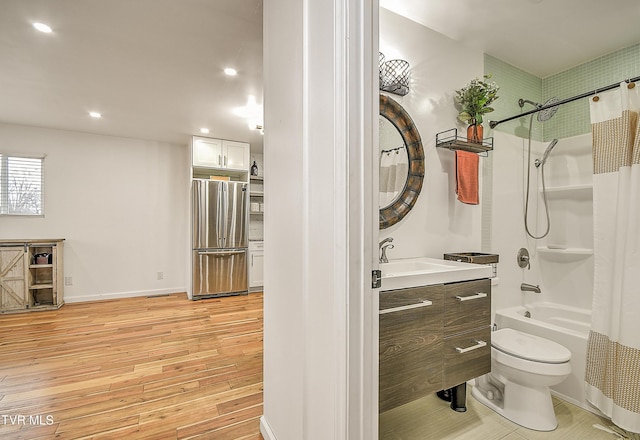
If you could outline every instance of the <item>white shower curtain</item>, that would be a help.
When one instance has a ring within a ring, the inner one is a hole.
[[[640,108],[640,87],[630,88],[623,82],[620,87],[600,95],[599,100],[590,102],[593,140],[594,252],[594,288],[592,324],[589,336],[585,381],[587,400],[612,419],[616,425],[633,433],[640,433],[640,126],[637,121]]]
[[[380,186],[379,207],[385,207],[395,200],[395,199],[403,189],[407,180],[408,166],[408,156],[405,147],[402,146],[394,149],[381,151],[380,160],[380,173],[379,178]]]

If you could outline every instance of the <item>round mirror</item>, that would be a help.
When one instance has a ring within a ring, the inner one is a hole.
[[[380,149],[379,156],[379,207],[382,208],[391,205],[399,196],[405,187],[408,170],[408,157],[406,148],[404,142],[400,133],[392,123],[383,116],[379,116],[379,145]]]
[[[415,204],[422,187],[424,176],[424,153],[420,135],[411,118],[401,105],[389,97],[381,94],[380,99],[380,154],[379,158],[380,172],[380,214],[379,229],[385,229],[395,224],[405,217]]]

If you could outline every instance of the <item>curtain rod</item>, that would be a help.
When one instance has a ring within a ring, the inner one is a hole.
[[[544,110],[565,104],[574,101],[609,90],[611,90],[619,86],[622,81],[617,83],[616,83],[581,94],[545,106],[541,106],[529,111],[498,121],[490,121],[489,126],[493,129],[499,124],[503,123]],[[640,76],[628,79],[623,82],[631,83],[640,81]]]

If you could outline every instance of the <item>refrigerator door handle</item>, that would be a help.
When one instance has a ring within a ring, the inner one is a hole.
[[[199,255],[217,255],[221,256],[236,255],[243,254],[247,251],[243,250],[239,250],[237,251],[197,251],[198,256]]]
[[[224,195],[222,198],[222,202],[223,206],[221,212],[221,222],[223,230],[222,236],[222,246],[225,247],[227,246],[226,242],[226,238],[228,234],[228,226],[227,222],[228,216],[228,203],[229,205],[228,196],[228,186],[227,182],[223,182],[223,184],[221,185]]]
[[[223,237],[223,233],[224,219],[222,211],[223,211],[223,184],[218,184],[217,189],[218,193],[216,211],[216,225],[217,231],[216,231],[218,239],[217,239],[219,247],[224,247],[222,236]]]

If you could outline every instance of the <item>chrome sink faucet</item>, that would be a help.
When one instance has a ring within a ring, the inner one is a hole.
[[[536,286],[526,283],[522,283],[521,286],[521,291],[528,291],[536,293],[541,293],[541,291],[538,284]]]
[[[395,245],[391,244],[394,238],[388,237],[380,242],[379,246],[380,254],[379,263],[388,263],[388,259],[386,255],[386,251],[388,247],[389,248],[393,249]]]

